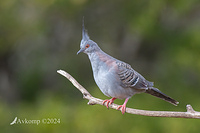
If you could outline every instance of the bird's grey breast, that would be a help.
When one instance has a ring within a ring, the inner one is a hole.
[[[117,82],[114,80],[116,80],[114,68],[115,66],[115,60],[111,57],[103,53],[99,52],[100,53],[97,53],[89,55],[89,58],[91,62],[93,73],[94,78],[96,83],[100,89],[105,95],[110,96],[109,91],[113,88],[115,87]]]

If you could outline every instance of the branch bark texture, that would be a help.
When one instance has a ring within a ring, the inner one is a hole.
[[[134,114],[139,115],[149,116],[158,117],[166,117],[183,118],[189,118],[200,119],[200,112],[195,111],[190,104],[186,106],[187,111],[186,112],[182,112],[164,111],[153,111],[143,110],[128,108],[126,108],[126,113]],[[106,106],[104,105],[103,105],[103,101],[104,100],[93,97],[82,85],[81,85],[69,74],[66,72],[62,70],[58,70],[57,72],[65,77],[83,94],[83,98],[89,100],[88,104],[90,105],[94,105],[97,104],[101,105]],[[116,109],[116,111],[119,105],[113,103],[110,105],[109,103],[109,108]]]

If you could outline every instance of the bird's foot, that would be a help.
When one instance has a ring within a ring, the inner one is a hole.
[[[124,101],[123,105],[120,105],[117,109],[118,111],[121,107],[121,111],[123,115],[126,111],[126,105],[129,99],[130,98],[126,98],[125,103]]]
[[[118,99],[114,97],[110,99],[108,99],[103,101],[103,105],[106,101],[107,102],[106,107],[109,109],[108,105],[113,103],[115,99]]]
[[[117,109],[118,111],[121,107],[121,109],[122,114],[124,114],[126,110],[126,105],[122,104],[124,105],[120,105]]]

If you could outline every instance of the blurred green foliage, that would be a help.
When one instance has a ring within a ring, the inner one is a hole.
[[[200,88],[200,18],[200,2],[196,0],[183,1],[179,0],[135,0],[133,1],[123,0],[100,1],[92,0],[5,0],[0,2],[0,114],[1,120],[0,124],[1,132],[5,132],[9,133],[38,132],[44,133],[63,132],[75,133],[80,132],[123,132],[172,133],[182,132],[183,133],[200,133],[199,120],[167,118],[160,118],[140,116],[127,114],[123,115],[119,112],[99,105],[93,106],[87,106],[87,101],[82,99],[82,94],[64,78],[56,73],[56,70],[62,69],[68,72],[94,96],[104,99],[108,98],[102,94],[93,80],[91,67],[87,56],[82,54],[76,57],[76,52],[78,51],[81,38],[81,29],[82,17],[85,16],[85,24],[90,36],[92,40],[96,41],[103,50],[113,56],[128,63],[150,81],[155,81],[155,86],[165,93],[171,96],[180,102],[179,107],[174,107],[166,102],[146,94],[135,95],[126,105],[133,108],[153,110],[162,110],[185,111],[186,104],[191,104],[198,112],[200,109],[199,102]],[[41,120],[45,118],[56,118],[61,120],[60,124],[21,124],[9,125],[15,118],[32,120],[37,119]],[[116,103],[122,104],[124,100],[116,100]]]

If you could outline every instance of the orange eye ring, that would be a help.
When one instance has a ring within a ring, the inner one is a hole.
[[[85,48],[89,48],[90,45],[88,43],[85,47]]]

